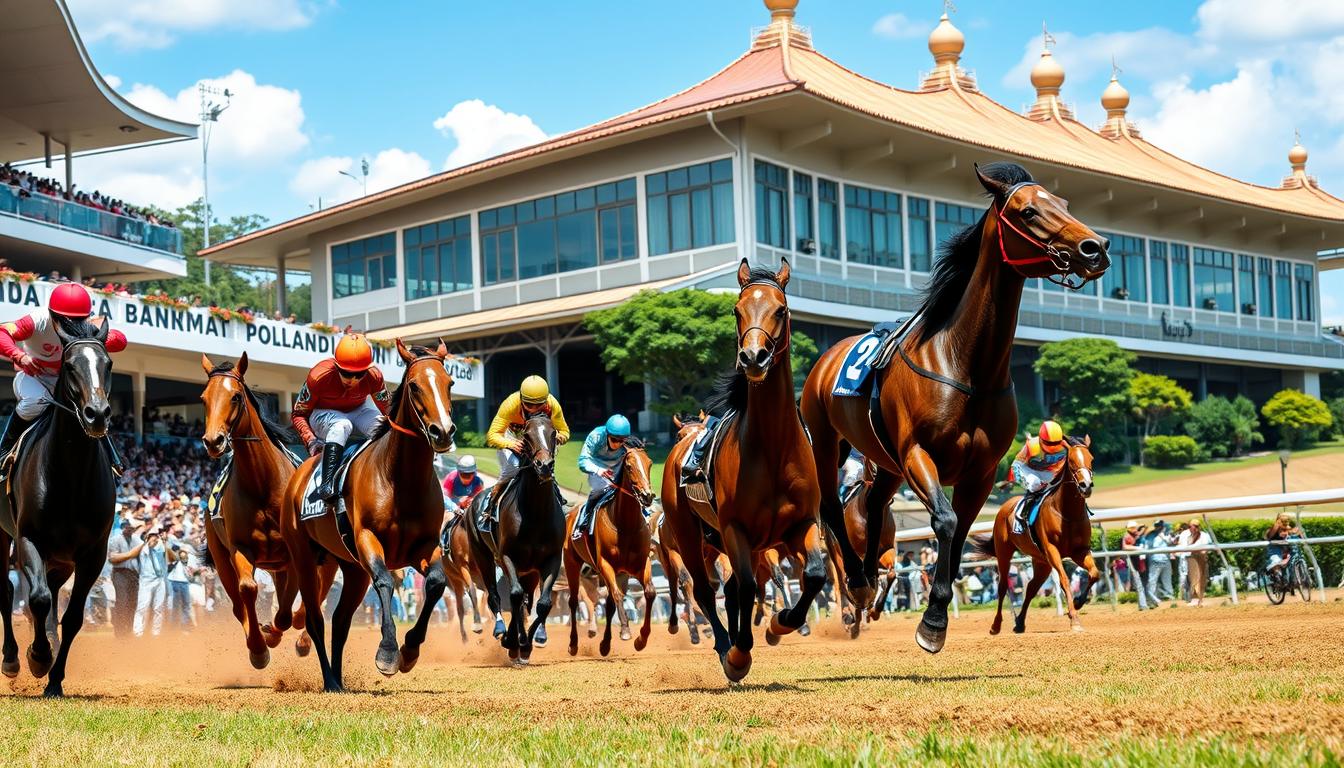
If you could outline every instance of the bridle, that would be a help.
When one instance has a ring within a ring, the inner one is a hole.
[[[250,404],[249,390],[242,378],[233,370],[225,370],[212,373],[208,376],[208,380],[220,377],[232,379],[238,383],[242,389],[243,398],[248,404],[241,408],[237,412],[228,423],[225,434],[226,440],[225,453],[232,451],[233,440],[262,442],[262,437],[253,435],[245,436],[235,436],[234,434],[243,416]]]
[[[86,338],[71,340],[65,344],[62,360],[61,372],[58,376],[58,385],[64,381],[66,363],[71,350],[81,345],[96,345],[104,350],[106,355],[105,343],[97,339]],[[39,377],[31,377],[41,384],[51,397],[48,402],[79,420],[79,415],[73,406],[61,401],[61,395],[54,391]],[[61,386],[56,388],[63,391]]]
[[[742,348],[746,335],[753,331],[760,331],[769,341],[768,347],[770,351],[769,361],[773,362],[779,354],[787,351],[791,344],[791,312],[785,301],[785,319],[784,330],[780,337],[773,336],[759,325],[750,326],[738,334],[737,342],[739,350]],[[784,289],[774,280],[757,279],[749,282],[741,288],[740,296],[749,288],[756,285],[764,285],[772,288],[784,295]],[[741,370],[740,357],[736,365]]]
[[[422,416],[412,403],[409,408],[415,416],[419,427],[419,432],[398,424],[395,420],[396,414],[388,414],[385,421],[393,430],[413,438],[422,436],[427,442],[431,442]],[[414,358],[406,367],[406,378],[409,379],[412,367],[421,362],[439,362],[442,366],[443,362],[437,355],[431,354]],[[446,365],[443,365],[445,373],[451,379],[451,375],[446,373]]]
[[[1038,182],[1026,181],[1014,185],[1004,196],[1002,203],[994,208],[997,220],[1001,226],[997,227],[998,240],[1002,261],[1011,266],[1023,277],[1031,277],[1022,272],[1020,267],[1034,264],[1049,263],[1057,273],[1045,276],[1046,280],[1073,291],[1079,291],[1093,279],[1085,278],[1077,283],[1071,281],[1069,250],[1056,247],[1054,243],[1063,230],[1062,228],[1050,234],[1046,241],[1042,241],[1016,225],[1004,215],[1008,204],[1016,193],[1023,188],[1033,186],[1042,186]],[[1019,258],[1009,257],[1004,240],[1004,230],[1005,226],[1031,245],[1039,249],[1040,253],[1033,256]]]
[[[527,428],[527,423],[539,417],[544,417],[550,420],[550,415],[545,412],[540,412],[528,418],[524,423],[522,439],[527,456],[528,461],[535,466],[535,455],[538,449],[532,438],[532,431]],[[537,471],[538,479],[545,483],[554,482],[555,478],[554,471],[548,476],[543,476]],[[555,456],[555,448],[551,446],[550,450],[553,461]]]
[[[1079,490],[1079,494],[1083,501],[1084,508],[1090,518],[1094,514],[1087,502],[1087,498],[1082,493],[1081,489],[1080,474],[1084,472],[1088,473],[1089,479],[1093,476],[1091,468],[1080,466],[1072,466],[1072,449],[1077,446],[1068,445],[1065,459],[1067,472],[1066,479],[1061,482],[1073,485]]]

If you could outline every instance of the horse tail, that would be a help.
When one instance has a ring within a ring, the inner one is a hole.
[[[990,534],[981,534],[969,538],[970,550],[971,554],[977,554],[987,558],[991,558],[996,556],[996,551],[993,536]]]

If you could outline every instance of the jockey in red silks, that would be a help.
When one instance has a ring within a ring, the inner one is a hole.
[[[38,308],[14,320],[0,324],[0,355],[12,362],[17,370],[12,388],[18,400],[0,443],[0,460],[7,456],[23,431],[42,415],[55,397],[54,392],[62,361],[64,349],[56,330],[56,316],[102,324],[103,317],[92,318],[92,301],[87,289],[77,283],[63,283],[51,293],[47,309]],[[108,352],[115,353],[127,348],[127,340],[122,332],[114,329],[108,332],[105,345]],[[119,475],[122,467],[109,438],[103,438],[110,454],[114,471]]]

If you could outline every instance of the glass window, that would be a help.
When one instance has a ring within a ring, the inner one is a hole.
[[[1284,261],[1275,261],[1275,317],[1281,319],[1292,319],[1292,292],[1291,265]]]
[[[1238,266],[1237,286],[1240,311],[1244,314],[1255,314],[1257,310],[1257,305],[1255,293],[1255,261],[1253,257],[1245,254],[1237,256]]]
[[[1314,269],[1311,265],[1299,264],[1294,267],[1295,285],[1296,289],[1295,293],[1297,305],[1297,319],[1303,321],[1314,321]]]
[[[333,294],[335,299],[395,286],[397,274],[395,259],[396,237],[393,232],[335,246],[331,250],[332,275],[336,278],[333,282]]]
[[[772,164],[757,160],[755,164],[755,182],[757,233],[757,241],[761,243],[779,248],[787,247],[789,225],[788,216],[788,173],[786,169]]]
[[[935,204],[935,242],[938,249],[953,236],[970,225],[976,224],[982,212],[970,207],[940,202]]]
[[[813,180],[811,176],[795,172],[793,176],[793,215],[795,250],[801,253],[815,253],[816,245],[813,229]]]
[[[472,288],[470,256],[470,216],[461,216],[431,224],[405,230],[403,234],[403,251],[406,277],[405,292],[408,301]],[[467,254],[465,261],[458,256],[463,251]]]
[[[1171,267],[1171,280],[1172,302],[1175,306],[1187,307],[1191,306],[1190,297],[1190,280],[1189,249],[1187,245],[1172,243],[1169,247]]]
[[[1112,264],[1103,277],[1103,295],[1109,298],[1142,301],[1147,301],[1144,243],[1141,238],[1099,231],[1098,233],[1110,241],[1108,251]]]
[[[818,249],[821,256],[832,259],[840,259],[839,206],[839,186],[837,182],[819,179],[817,183],[818,211]]]
[[[1257,314],[1267,317],[1274,317],[1273,267],[1272,259],[1262,257],[1258,260],[1257,281]]]
[[[649,246],[651,255],[660,255],[690,249],[734,242],[734,224],[732,174],[732,160],[724,160],[646,175],[646,189],[648,212]],[[781,236],[780,247],[785,247],[786,234]],[[629,243],[633,246],[633,226],[631,226]],[[627,237],[623,228],[621,237]]]
[[[482,212],[480,218],[483,283],[491,284],[514,279],[525,279],[638,258],[635,230],[635,187],[633,178],[609,183]],[[658,221],[651,216],[651,227]],[[651,231],[651,239],[660,235]]]
[[[845,215],[847,259],[855,262],[897,268],[904,267],[903,259],[901,198],[899,194],[846,185],[846,200]]]
[[[1151,283],[1151,300],[1153,304],[1166,305],[1170,300],[1168,286],[1167,243],[1159,241],[1149,241],[1149,268]]]
[[[1233,284],[1233,255],[1229,252],[1197,247],[1194,250],[1194,296],[1197,308],[1231,312],[1235,311]]]
[[[907,197],[907,204],[910,269],[916,272],[929,272],[932,264],[933,249],[931,237],[930,200],[914,197]]]

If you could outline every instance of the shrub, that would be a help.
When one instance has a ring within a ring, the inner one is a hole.
[[[1180,467],[1194,462],[1199,458],[1200,452],[1199,444],[1192,438],[1184,435],[1178,436],[1156,436],[1148,437],[1145,442],[1145,453],[1150,465],[1160,467]]]
[[[455,442],[459,447],[466,448],[483,448],[487,447],[484,433],[464,430],[460,430],[456,433]]]
[[[1210,396],[1192,406],[1189,410],[1185,420],[1185,429],[1188,435],[1194,439],[1214,458],[1223,458],[1243,453],[1255,443],[1263,442],[1263,435],[1258,431],[1259,423],[1254,404],[1244,396],[1238,396],[1233,402],[1218,396]]]
[[[1334,434],[1338,436],[1344,436],[1344,396],[1333,398],[1328,404],[1334,424]]]
[[[1292,389],[1285,389],[1274,395],[1261,409],[1267,423],[1280,429],[1280,447],[1297,448],[1307,447],[1317,439],[1322,430],[1328,429],[1334,423],[1331,412],[1324,402],[1317,398]]]

